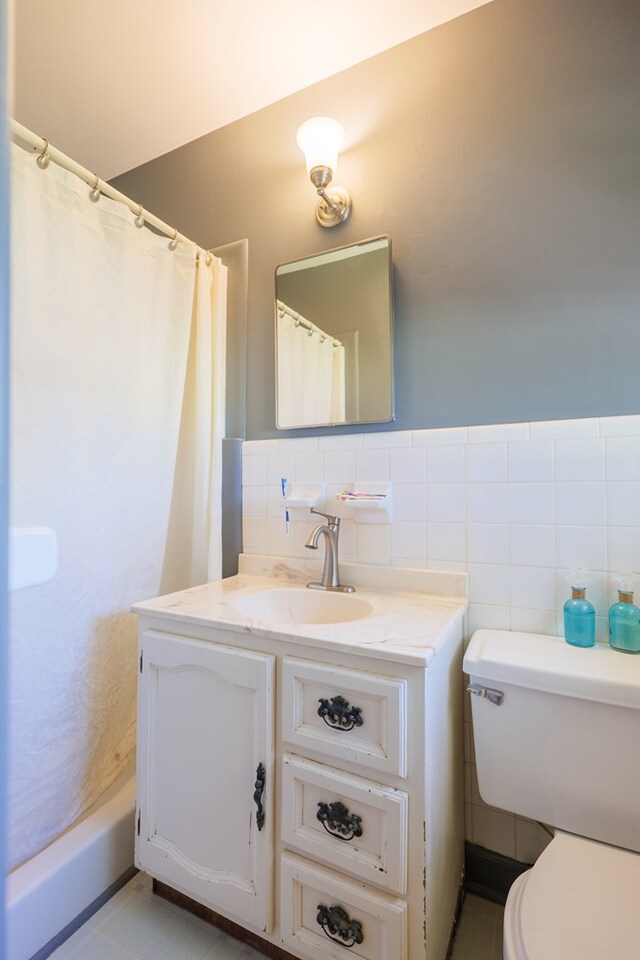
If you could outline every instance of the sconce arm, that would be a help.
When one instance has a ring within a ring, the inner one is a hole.
[[[332,200],[331,196],[326,191],[322,186],[316,189],[318,194],[322,199],[323,201],[330,210],[335,212],[339,210],[343,205],[339,199]]]

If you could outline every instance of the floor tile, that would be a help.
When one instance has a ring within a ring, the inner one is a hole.
[[[251,947],[246,946],[242,954],[242,960],[263,960],[264,956],[265,955]]]
[[[152,879],[140,872],[53,954],[49,960],[264,960],[264,954],[152,893]],[[468,893],[464,900],[453,949],[452,960],[502,960],[502,926],[504,907]]]
[[[219,940],[213,946],[204,959],[205,960],[248,960],[250,954],[246,952],[244,944],[236,940],[232,942]],[[254,956],[264,960],[264,955],[255,951]]]
[[[493,951],[492,960],[503,960],[503,932],[501,926],[496,932]]]
[[[98,934],[93,933],[93,935],[82,943],[68,955],[69,960],[131,960],[134,955],[123,950],[113,943],[107,940]],[[52,956],[58,958],[55,952]]]
[[[141,956],[146,947],[162,933],[169,929],[175,921],[174,917],[159,900],[152,901],[143,896],[133,895],[116,911],[110,914],[94,928],[98,934],[136,957]]]
[[[219,940],[212,932],[208,931],[186,919],[171,915],[171,921],[149,944],[140,954],[141,960],[203,960],[204,956],[209,956],[214,945],[222,946]]]
[[[500,905],[467,893],[464,901],[456,933],[452,955],[452,960],[502,960],[502,928],[504,908]]]
[[[75,949],[87,940],[95,936],[94,930],[86,923],[81,927],[58,948],[50,956],[50,960],[67,960]]]
[[[471,894],[466,894],[463,908],[465,915],[471,914],[475,916],[479,916],[492,921],[502,923],[504,911],[504,906],[484,898]]]
[[[465,915],[463,910],[457,929],[453,954],[453,960],[493,960],[493,950],[496,926],[494,922],[475,916]]]

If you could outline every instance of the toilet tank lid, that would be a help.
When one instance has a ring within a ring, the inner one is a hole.
[[[615,651],[607,645],[598,644],[590,648],[580,648],[570,645],[561,637],[518,632],[481,629],[474,633],[469,643],[462,666],[472,679],[481,679],[487,682],[505,683],[537,690],[631,708],[640,709],[640,655],[623,654]]]

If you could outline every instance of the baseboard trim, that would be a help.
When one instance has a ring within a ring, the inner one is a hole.
[[[509,890],[514,881],[524,872],[531,868],[531,864],[525,864],[466,841],[465,846],[465,887],[466,891],[504,905]]]

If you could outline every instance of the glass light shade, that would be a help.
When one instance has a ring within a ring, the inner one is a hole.
[[[304,122],[298,129],[296,139],[298,145],[305,155],[307,170],[308,174],[314,167],[321,166],[330,167],[334,175],[337,169],[338,153],[344,137],[344,130],[340,123],[328,117],[315,117]]]

